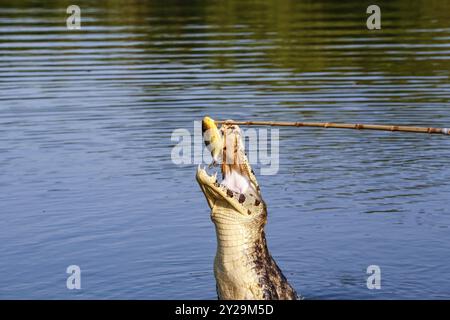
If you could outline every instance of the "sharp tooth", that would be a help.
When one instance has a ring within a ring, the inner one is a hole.
[[[217,172],[214,173],[214,178],[217,179]]]

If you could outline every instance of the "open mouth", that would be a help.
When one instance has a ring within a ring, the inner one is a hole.
[[[224,201],[241,213],[247,215],[260,211],[262,202],[259,188],[257,182],[245,153],[239,127],[223,125],[220,130],[216,129],[216,142],[212,148],[209,148],[213,156],[213,162],[210,166],[204,165],[198,165],[196,177],[211,209],[217,204],[217,201]],[[207,146],[213,143],[205,143]]]
[[[261,204],[262,202],[259,191],[255,191],[246,178],[242,176],[237,178],[235,178],[241,174],[236,173],[226,176],[220,182],[218,176],[218,172],[210,173],[208,168],[199,165],[197,171],[196,178],[204,194],[209,206],[211,209],[216,205],[217,201],[224,201],[233,207],[235,210],[243,215],[248,216],[254,213],[260,212],[262,208]],[[230,189],[230,181],[236,189]]]
[[[252,187],[250,180],[244,175],[234,168],[227,168],[228,164],[223,164],[220,166],[221,170],[221,175],[218,174],[217,166],[212,167],[208,166],[203,167],[203,169],[201,165],[198,166],[198,171],[203,171],[203,174],[207,176],[209,181],[214,181],[214,184],[236,193],[243,194],[247,193],[249,191],[253,191],[256,195],[257,191]]]

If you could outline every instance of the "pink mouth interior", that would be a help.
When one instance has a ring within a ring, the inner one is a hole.
[[[232,191],[240,193],[245,193],[248,189],[250,186],[249,180],[244,176],[239,173],[235,170],[231,170],[231,174],[229,174],[223,179],[222,184]]]

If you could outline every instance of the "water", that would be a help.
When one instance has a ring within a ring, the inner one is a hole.
[[[207,204],[194,178],[196,165],[177,166],[171,162],[172,132],[179,127],[193,131],[193,122],[208,114],[217,119],[351,122],[449,127],[450,119],[450,39],[449,4],[438,1],[414,1],[378,2],[382,9],[382,31],[368,31],[365,26],[367,2],[355,1],[346,2],[242,1],[216,2],[154,1],[145,3],[110,1],[105,4],[78,1],[82,14],[82,30],[66,30],[66,1],[0,1],[0,298],[53,298],[216,299],[212,266],[216,242]],[[306,128],[281,128],[280,133],[280,169],[277,175],[258,177],[269,212],[267,234],[270,251],[296,289],[308,299],[450,298],[449,137],[416,134]],[[82,269],[82,290],[66,290],[66,267],[75,263]],[[366,267],[379,264],[382,274],[382,290],[366,289]]]

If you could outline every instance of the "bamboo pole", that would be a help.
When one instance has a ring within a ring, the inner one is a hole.
[[[264,126],[278,126],[301,127],[315,127],[330,128],[353,129],[361,130],[362,129],[372,130],[393,131],[410,132],[434,134],[439,134],[450,135],[450,128],[419,127],[411,126],[384,125],[372,124],[359,124],[322,122],[287,122],[265,121],[241,121],[221,120],[217,121],[216,119],[215,124],[225,124]]]

